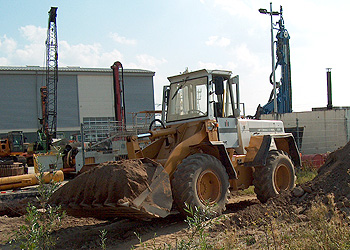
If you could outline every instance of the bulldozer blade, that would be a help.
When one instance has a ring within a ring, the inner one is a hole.
[[[170,214],[173,201],[169,176],[160,164],[147,158],[127,160],[115,162],[109,162],[103,163],[91,170],[83,173],[57,190],[50,199],[51,205],[61,205],[64,210],[70,215],[78,217],[93,217],[101,219],[108,219],[118,217],[128,217],[142,219],[147,219],[161,217],[165,217]]]

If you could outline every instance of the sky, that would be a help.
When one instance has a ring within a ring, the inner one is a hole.
[[[163,85],[168,85],[167,77],[175,75],[186,70],[194,71],[205,68],[229,70],[240,77],[240,86],[241,102],[245,103],[246,114],[254,114],[257,106],[266,104],[272,89],[269,79],[272,67],[271,60],[271,49],[270,16],[258,13],[259,8],[270,9],[270,1],[262,0],[137,0],[130,1],[114,0],[93,1],[89,0],[0,0],[0,66],[45,66],[45,44],[48,21],[48,12],[52,6],[58,7],[57,14],[57,26],[59,46],[59,67],[70,66],[108,68],[116,61],[120,61],[125,69],[147,69],[155,72],[154,83],[156,108],[160,109]],[[281,4],[286,28],[290,35],[291,70],[293,99],[293,111],[308,111],[315,107],[326,107],[327,101],[326,68],[332,68],[333,106],[350,106],[349,92],[348,61],[350,57],[349,40],[349,13],[350,1],[340,0],[327,1],[323,0],[277,0],[272,2],[274,12],[278,11]],[[277,22],[279,18],[275,17],[273,22]]]

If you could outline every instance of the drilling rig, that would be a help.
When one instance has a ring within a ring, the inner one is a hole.
[[[281,69],[281,75],[280,82],[276,82],[276,87],[278,91],[277,96],[277,113],[279,114],[292,112],[292,99],[291,76],[290,49],[289,42],[290,37],[288,32],[284,25],[283,12],[282,6],[280,6],[280,12],[276,12],[280,15],[280,20],[275,24],[278,26],[276,38],[278,40],[273,42],[276,43],[276,58],[275,71],[280,65]],[[274,90],[272,90],[268,103],[261,107],[260,112],[262,114],[268,114],[273,113],[274,109]],[[270,82],[273,86],[273,81],[272,79],[273,73],[271,73],[270,78]],[[275,13],[273,11],[273,16]]]
[[[43,141],[46,141],[46,150],[48,150],[53,138],[57,137],[56,136],[57,126],[57,93],[58,71],[58,53],[57,30],[56,20],[57,12],[57,7],[51,7],[49,14],[46,45],[46,85],[40,88],[41,93],[42,109],[42,117],[41,121],[42,125],[41,135],[39,135]]]

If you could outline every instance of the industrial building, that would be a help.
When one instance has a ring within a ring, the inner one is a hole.
[[[91,68],[69,67],[60,67],[58,71],[57,98],[57,134],[66,138],[73,134],[79,133],[80,129],[82,123],[86,124],[104,121],[111,121],[115,120],[113,81],[112,69],[108,68]],[[36,131],[42,127],[39,120],[42,116],[40,87],[45,86],[46,76],[45,67],[33,66],[20,67],[0,66],[0,98],[2,107],[0,111],[0,135],[4,134],[10,131],[19,130],[24,132],[28,142],[32,142],[37,139]],[[124,81],[124,85],[126,124],[130,126],[133,122],[133,113],[146,110],[150,111],[154,111],[154,94],[153,77],[155,73],[147,70],[133,69],[124,69],[123,75]]]
[[[282,120],[285,128],[285,132],[291,132],[294,136],[299,149],[302,154],[322,154],[333,151],[345,145],[350,139],[350,107],[332,107],[332,109],[322,108],[315,108],[311,111],[298,112],[279,114],[278,116],[278,120]],[[273,120],[274,116],[273,114],[261,115],[261,119]]]

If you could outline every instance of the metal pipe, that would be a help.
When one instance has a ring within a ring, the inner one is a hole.
[[[150,133],[144,133],[146,134],[141,134],[137,135],[137,138],[143,138],[152,136],[152,134]]]
[[[296,128],[297,132],[296,130],[297,138],[296,137],[297,141],[297,145],[300,152],[301,149],[300,141],[299,126],[299,120],[300,119],[296,118]]]
[[[48,172],[43,173],[43,176],[40,176],[40,174],[29,174],[6,177],[4,177],[0,178],[0,190],[6,190],[23,187],[35,185],[39,184],[39,179],[42,178],[43,183],[49,183],[52,181],[58,182],[62,182],[64,180],[64,176],[63,171],[59,170],[52,173]]]
[[[274,103],[274,115],[276,120],[277,118],[278,111],[277,106],[277,93],[276,86],[275,71],[275,67],[274,46],[273,29],[273,15],[272,6],[272,2],[270,2],[270,8],[271,26],[271,47],[272,65],[272,71],[273,85]]]
[[[154,131],[150,131],[149,133],[151,133],[150,139],[154,139],[159,137],[166,136],[173,134],[176,134],[177,130],[176,128],[165,128],[167,129],[162,129]]]
[[[333,68],[326,68],[327,72],[327,101],[328,99],[327,105],[327,109],[331,109],[333,108],[332,101],[332,92],[331,75],[331,69]]]
[[[125,103],[123,95],[124,95],[123,69],[123,68],[122,64],[118,61],[116,61],[111,67],[113,71],[114,92],[115,115],[115,117],[116,121],[121,122],[124,128],[125,120]],[[121,69],[122,75],[122,81],[120,81],[119,70],[120,69]]]
[[[83,165],[85,165],[85,137],[84,133],[85,133],[84,129],[84,125],[85,124],[81,123],[81,141],[82,151]]]

